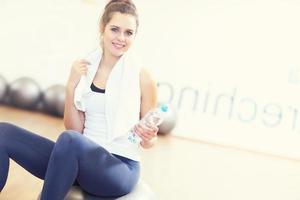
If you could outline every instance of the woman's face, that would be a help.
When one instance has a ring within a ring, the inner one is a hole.
[[[124,14],[117,12],[115,13],[114,13],[109,23],[107,23],[102,32],[103,40],[103,46],[104,52],[113,55],[111,56],[119,57],[123,55],[129,48],[133,42],[135,37],[136,31],[136,20],[134,16],[128,14]]]

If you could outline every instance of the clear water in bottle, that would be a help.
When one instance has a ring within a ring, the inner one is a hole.
[[[156,127],[162,123],[164,118],[164,114],[168,111],[168,106],[164,104],[159,107],[153,110],[151,110],[140,120],[139,124],[140,124],[147,127],[152,128]],[[136,143],[138,144],[141,140],[141,138],[136,134],[135,134],[133,129],[132,128],[129,132],[128,139],[131,143]]]

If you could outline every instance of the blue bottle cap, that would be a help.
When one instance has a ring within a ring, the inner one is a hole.
[[[168,111],[168,106],[165,104],[164,104],[160,106],[161,111],[166,112]]]

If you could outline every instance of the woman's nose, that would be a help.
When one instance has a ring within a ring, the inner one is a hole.
[[[118,35],[118,37],[117,37],[119,41],[124,41],[125,39],[124,33],[120,32]]]

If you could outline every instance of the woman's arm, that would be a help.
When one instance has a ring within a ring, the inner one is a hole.
[[[83,132],[84,124],[85,117],[83,112],[77,110],[73,102],[74,96],[74,88],[68,87],[66,89],[66,95],[64,113],[64,125],[66,129],[69,129],[77,131],[81,133]]]
[[[148,72],[143,68],[142,67],[140,75],[141,95],[141,97],[140,118],[144,117],[145,114],[150,110],[156,108],[157,104],[157,87],[156,83],[151,76],[149,72]],[[144,148],[149,148],[153,146],[157,138],[157,136],[158,128],[154,128],[153,130],[142,130],[141,131],[142,127],[135,127],[138,129],[140,128],[140,133],[143,132],[140,136],[142,138],[141,145]]]
[[[87,71],[87,65],[91,63],[85,60],[78,60],[74,62],[72,66],[70,75],[67,83],[66,90],[65,106],[64,111],[64,124],[66,129],[69,129],[77,131],[81,133],[83,132],[84,126],[85,117],[84,113],[76,109],[75,105],[74,104],[74,92],[76,87],[79,82],[80,78],[82,75],[86,75]]]

